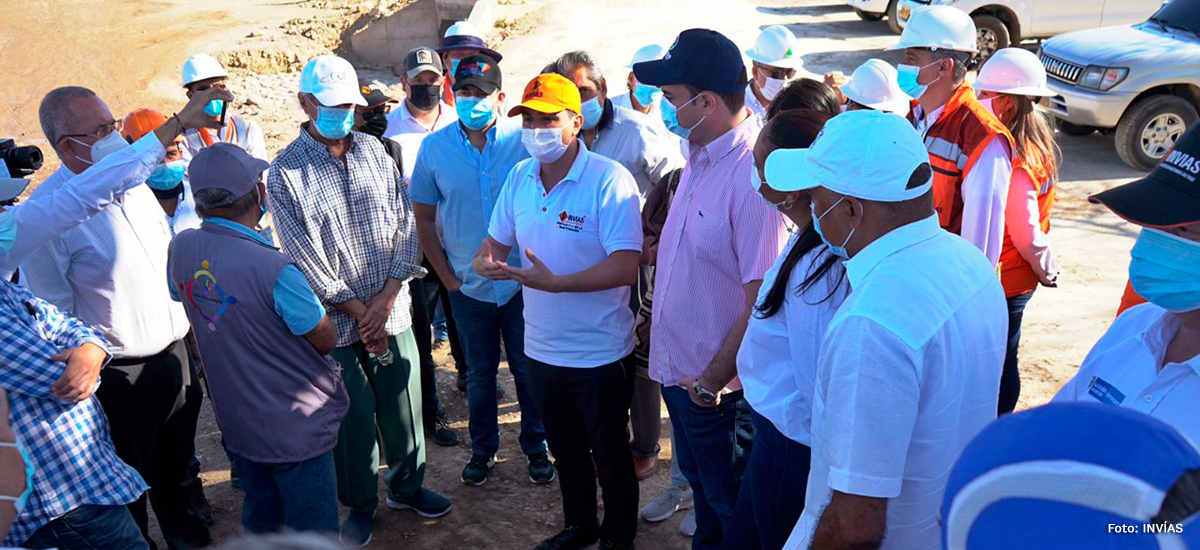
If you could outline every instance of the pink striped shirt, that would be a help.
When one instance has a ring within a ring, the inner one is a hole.
[[[763,278],[780,251],[785,238],[783,217],[762,199],[749,183],[753,162],[753,149],[761,123],[750,115],[743,123],[705,146],[689,145],[689,157],[663,229],[656,265],[650,351],[650,376],[664,385],[676,385],[685,377],[701,375],[712,360],[733,326],[746,309],[743,285]],[[729,385],[730,390],[741,389],[736,377]]]

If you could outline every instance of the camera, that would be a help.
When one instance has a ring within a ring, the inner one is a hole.
[[[0,139],[0,206],[10,206],[15,204],[17,198],[29,183],[25,178],[31,175],[42,166],[43,158],[41,150],[35,146],[17,146],[12,138]]]

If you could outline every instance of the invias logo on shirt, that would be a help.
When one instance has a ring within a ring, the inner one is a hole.
[[[583,229],[586,217],[585,215],[572,215],[564,210],[559,215],[559,220],[557,223],[558,228],[578,233]]]

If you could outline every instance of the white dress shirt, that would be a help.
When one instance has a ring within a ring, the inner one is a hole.
[[[1019,169],[1012,172],[1005,212],[1005,227],[1017,252],[1026,261],[1041,280],[1048,280],[1059,273],[1059,265],[1050,247],[1049,237],[1041,228],[1040,210],[1038,204],[1038,186],[1032,179],[1027,170]]]
[[[85,222],[54,239],[30,256],[21,266],[22,280],[35,294],[101,331],[111,344],[110,351],[117,358],[138,358],[156,354],[185,335],[189,327],[182,305],[171,300],[165,280],[168,247],[173,234],[164,212],[149,187],[139,186],[129,190],[119,199]],[[31,200],[51,194],[75,176],[64,165],[34,192]]]
[[[167,216],[174,235],[183,231],[189,229],[197,229],[201,226],[202,221],[196,211],[195,203],[189,182],[186,178],[183,182],[184,188],[177,204],[174,216]]]
[[[661,108],[662,95],[650,106],[650,110],[644,114],[649,118],[651,123],[664,135],[665,135],[672,145],[673,149],[679,150],[681,161],[687,157],[687,143],[678,136],[667,129],[665,123],[662,119]],[[610,98],[615,106],[623,107],[629,109],[640,112],[633,108],[631,97],[632,91],[627,92]]]
[[[418,152],[425,137],[431,133],[458,121],[456,109],[443,102],[439,104],[439,114],[432,127],[427,127],[408,110],[408,101],[404,100],[387,115],[388,126],[383,137],[393,140],[401,145],[401,153],[403,164],[403,179],[408,181],[415,166]]]
[[[614,105],[609,118],[602,119],[596,136],[590,148],[592,152],[604,156],[621,164],[632,174],[637,185],[642,203],[650,189],[663,177],[674,169],[682,167],[683,160],[674,144],[668,138],[669,133],[657,129],[646,115],[630,109]]]
[[[124,192],[145,182],[153,169],[166,153],[156,135],[147,135],[129,147],[109,155],[77,176],[55,174],[50,176],[68,180],[56,186],[53,192],[43,191],[47,184],[43,183],[28,200],[10,208],[17,229],[13,247],[0,255],[0,273],[6,281],[21,263],[45,244],[99,212]]]
[[[811,447],[812,401],[821,342],[827,327],[846,295],[845,271],[840,261],[801,294],[800,285],[831,257],[826,246],[820,245],[803,255],[790,272],[781,308],[773,315],[764,319],[756,309],[751,316],[737,356],[737,371],[747,401],[755,411],[770,421],[785,437]],[[755,304],[761,304],[774,285],[783,262],[795,245],[799,232],[792,235],[773,265],[765,274]]]
[[[748,83],[745,90],[745,106],[750,109],[752,113],[761,119],[765,120],[766,116],[767,106],[765,106],[759,101],[752,88],[752,83]]]
[[[971,169],[964,178],[961,189],[963,206],[961,236],[981,249],[994,267],[998,262],[1003,245],[1005,225],[1005,207],[1009,195],[1008,188],[1012,174],[1011,153],[1008,142],[999,135],[989,141]],[[923,117],[921,108],[918,104],[914,109],[914,117],[918,120],[917,129],[923,138],[944,110],[944,105]]]
[[[1076,375],[1055,396],[1054,401],[1078,401],[1097,402],[1129,408],[1157,418],[1174,428],[1200,449],[1200,355],[1180,363],[1164,363],[1166,349],[1180,329],[1180,323],[1176,317],[1157,305],[1147,303],[1128,309],[1114,322],[1085,358]]]
[[[845,264],[851,292],[831,322],[824,339],[817,371],[812,424],[812,459],[804,510],[785,548],[808,549],[822,513],[833,492],[888,499],[883,550],[939,548],[940,538],[937,513],[952,465],[965,445],[996,416],[1000,376],[1007,343],[1007,308],[1000,282],[984,257],[965,240],[942,230],[935,215],[896,229],[868,245]]]

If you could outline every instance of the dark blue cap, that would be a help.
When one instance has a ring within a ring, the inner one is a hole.
[[[660,87],[666,85],[690,85],[702,90],[720,93],[733,93],[746,87],[747,81],[741,52],[731,40],[718,32],[707,29],[689,29],[681,33],[662,59],[633,64],[633,71],[639,83]]]
[[[489,56],[498,63],[502,60],[502,55],[494,50],[487,47],[484,41],[479,37],[468,35],[452,35],[443,38],[440,46],[436,51],[439,55],[443,55],[451,51],[476,50],[485,55]]]

